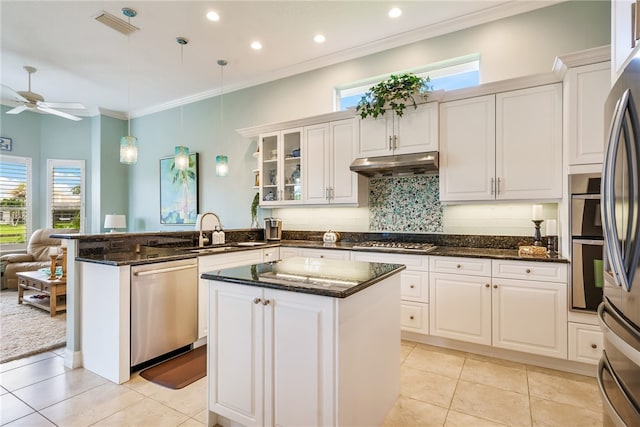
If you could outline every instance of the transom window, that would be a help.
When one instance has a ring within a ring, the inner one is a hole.
[[[406,72],[410,72],[415,74],[420,77],[429,77],[431,90],[453,90],[468,87],[477,86],[480,80],[479,65],[479,55],[475,54],[432,64],[427,66],[409,70],[403,70],[392,73],[342,85],[335,88],[335,111],[346,110],[357,105],[363,95],[368,91],[370,87],[386,79],[392,74],[400,74]]]

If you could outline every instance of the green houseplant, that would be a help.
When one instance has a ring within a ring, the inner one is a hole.
[[[256,192],[251,204],[251,227],[254,228],[258,228],[257,212],[260,199],[259,198],[259,192]]]
[[[423,97],[425,100],[430,89],[428,85],[429,77],[422,78],[410,73],[405,73],[400,75],[392,75],[387,79],[371,87],[363,96],[357,105],[356,110],[363,119],[369,116],[375,118],[385,114],[386,109],[390,109],[401,117],[407,105],[412,105],[417,109],[416,97]]]

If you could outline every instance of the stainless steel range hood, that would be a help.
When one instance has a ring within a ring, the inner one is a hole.
[[[374,177],[398,175],[427,174],[437,173],[438,169],[438,152],[425,152],[421,153],[363,158],[355,159],[350,166],[350,170],[368,177]]]

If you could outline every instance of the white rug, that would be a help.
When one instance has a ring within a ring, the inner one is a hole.
[[[3,290],[0,294],[0,363],[3,363],[60,347],[66,345],[66,313],[62,312],[53,317],[46,311],[24,304],[18,304],[18,290]]]

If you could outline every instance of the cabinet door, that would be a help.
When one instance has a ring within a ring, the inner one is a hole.
[[[304,154],[303,165],[304,165],[303,182],[304,203],[311,204],[326,204],[329,202],[328,195],[330,165],[330,128],[328,123],[304,127],[303,150]]]
[[[302,203],[302,176],[304,172],[301,168],[302,152],[301,146],[303,129],[299,128],[287,130],[260,135],[259,139],[261,156],[259,164],[260,182],[260,206],[275,206]]]
[[[333,407],[334,375],[334,299],[320,296],[273,290],[264,290],[265,310],[265,367],[267,374],[265,381],[265,426],[321,426],[334,425]]]
[[[491,297],[490,278],[479,276],[467,276],[438,273],[431,273],[429,290],[430,294],[430,317],[429,326],[430,334],[484,345],[491,345]]]
[[[263,295],[261,290],[253,287],[214,281],[210,281],[209,303],[212,313],[209,320],[208,355],[209,397],[209,409],[216,413],[247,426],[264,426],[264,369],[263,304],[254,302]]]
[[[402,117],[394,117],[395,121],[394,138],[394,154],[402,154],[434,151],[438,151],[438,104],[434,102],[422,104],[415,109],[411,105],[405,109]]]
[[[623,70],[628,58],[631,57],[634,50],[638,45],[636,38],[633,33],[634,25],[634,10],[637,6],[635,0],[611,0],[611,40],[612,72],[611,85],[615,82]]]
[[[278,185],[279,173],[278,163],[279,143],[279,132],[264,134],[259,136],[259,172],[260,176],[259,181],[260,185],[259,189],[260,195],[260,205],[263,206],[277,205],[279,193]]]
[[[359,176],[350,170],[349,166],[355,157],[355,151],[358,138],[358,128],[355,119],[348,119],[329,123],[330,141],[329,185],[330,191],[330,203],[335,204],[352,204],[358,202],[358,182]]]
[[[289,247],[281,246],[280,249],[280,259],[285,259],[291,257],[301,256],[301,249],[297,247]]]
[[[518,280],[502,279],[494,279],[492,305],[493,345],[502,348],[553,357],[567,359],[567,288],[565,284],[542,282],[530,282]]]
[[[562,84],[559,83],[520,90],[501,93],[496,95],[496,198],[503,200],[551,199],[562,198]]]
[[[440,104],[440,201],[450,201],[494,200],[494,189],[495,163],[495,95],[483,96],[444,103]]]
[[[359,120],[360,131],[359,132],[358,157],[368,157],[392,155],[392,140],[388,139],[393,137],[393,118],[391,113],[388,112],[383,115],[375,119],[369,118]]]
[[[571,69],[567,71],[566,86],[567,90],[566,105],[567,122],[569,143],[569,165],[574,165],[602,163],[604,154],[605,136],[604,104],[610,88],[610,62],[604,62]]]

